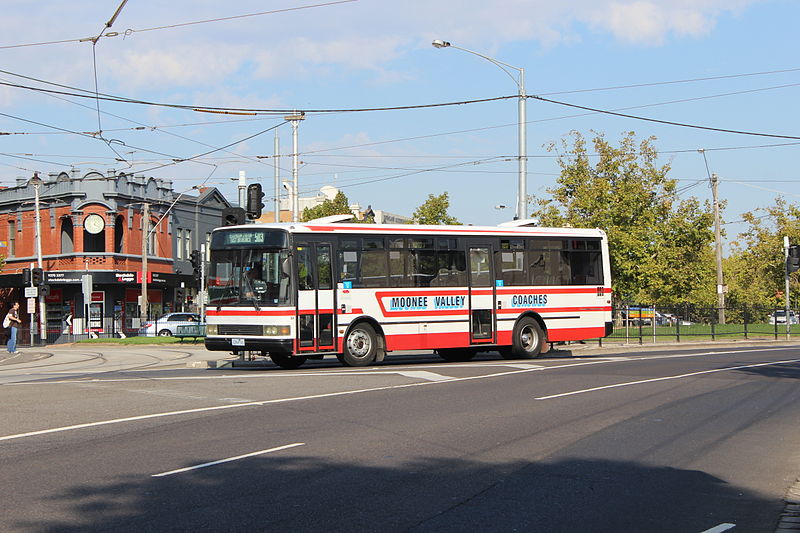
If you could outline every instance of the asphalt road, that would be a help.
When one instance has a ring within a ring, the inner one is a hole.
[[[212,370],[187,368],[185,363],[217,357],[194,347],[126,348],[99,346],[27,351],[18,359],[0,358],[0,531],[347,531],[738,532],[774,532],[785,495],[800,473],[800,349],[796,346],[735,347],[706,347],[680,351],[601,353],[512,362],[486,356],[469,363],[442,363],[434,356],[393,356],[381,365],[360,369],[343,368],[334,361],[314,362],[298,370]]]

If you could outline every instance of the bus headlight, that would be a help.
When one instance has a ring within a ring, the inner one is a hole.
[[[218,335],[218,325],[214,324],[208,324],[206,327],[206,334],[209,335]]]
[[[262,328],[262,332],[264,336],[288,336],[290,333],[290,326],[277,326],[263,325]]]

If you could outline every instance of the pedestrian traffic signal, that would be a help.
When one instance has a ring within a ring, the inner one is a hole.
[[[44,272],[42,268],[34,268],[31,272],[31,278],[33,286],[40,286],[44,284]]]
[[[245,220],[245,209],[238,207],[223,208],[221,226],[228,226],[239,225],[244,224]]]
[[[29,268],[23,268],[22,272],[23,286],[30,286],[32,277],[31,276],[31,269]]]
[[[260,184],[256,183],[248,185],[247,194],[247,200],[246,213],[248,218],[252,220],[258,219],[261,216],[262,210],[265,206],[262,200],[265,195]]]
[[[791,245],[789,248],[786,266],[788,273],[794,272],[800,269],[800,245]]]

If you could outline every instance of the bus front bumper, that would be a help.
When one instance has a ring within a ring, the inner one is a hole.
[[[210,337],[206,335],[205,340],[206,349],[213,351],[260,351],[279,354],[291,354],[294,348],[292,339],[257,338],[245,337],[215,336]]]

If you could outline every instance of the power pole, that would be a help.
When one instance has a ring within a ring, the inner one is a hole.
[[[144,327],[148,317],[148,290],[147,286],[148,270],[148,263],[147,259],[149,234],[149,203],[143,203],[142,226],[142,289],[140,315],[140,327]]]
[[[712,173],[710,179],[712,188],[715,230],[716,266],[718,300],[719,324],[725,324],[725,286],[723,281],[722,260],[721,233],[718,194],[718,176]]]
[[[38,173],[34,173],[33,181],[35,196],[35,214],[36,236],[37,265],[39,269],[43,269],[42,245],[41,240],[41,226],[40,203],[40,187],[43,181],[38,177]],[[42,287],[38,287],[38,295],[40,330],[40,340],[43,345],[47,343],[46,322],[46,305]],[[42,271],[42,278],[46,275]],[[31,328],[31,333],[33,332],[33,328]]]
[[[285,116],[285,120],[290,122],[292,126],[293,152],[292,155],[293,160],[292,169],[293,180],[292,199],[292,222],[299,222],[299,200],[298,177],[298,124],[305,118],[302,112],[298,113],[296,112],[292,115]]]
[[[279,157],[280,145],[277,127],[275,131],[274,146],[274,205],[275,221],[276,223],[280,222],[280,193],[281,189],[280,185],[279,168]]]
[[[785,308],[786,330],[786,337],[789,341],[791,337],[790,298],[790,283],[789,260],[788,262],[790,245],[789,236],[784,236],[784,254],[785,276]],[[777,318],[775,320],[777,324]]]

